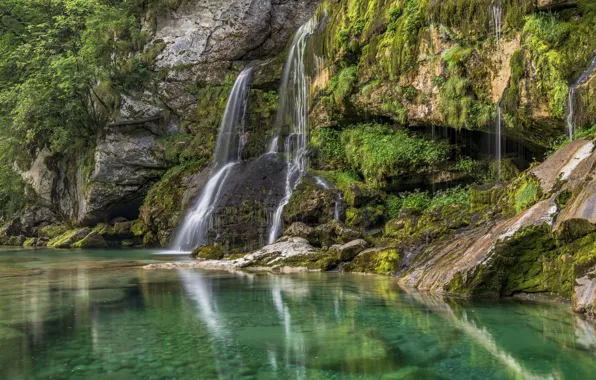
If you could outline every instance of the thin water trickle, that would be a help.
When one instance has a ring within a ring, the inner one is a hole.
[[[269,231],[268,243],[272,244],[280,236],[283,225],[282,217],[285,206],[289,203],[294,189],[306,171],[307,167],[308,119],[308,97],[309,79],[306,74],[304,61],[309,37],[314,31],[317,25],[317,19],[313,18],[298,29],[294,38],[285,64],[280,91],[280,97],[276,122],[276,126],[280,132],[284,125],[290,125],[290,133],[284,143],[284,151],[288,160],[285,185],[285,193],[275,212]]]
[[[213,225],[212,215],[230,172],[241,158],[246,139],[244,130],[247,111],[248,97],[252,80],[252,67],[249,67],[240,73],[234,85],[229,97],[219,131],[214,156],[213,174],[202,191],[195,205],[187,214],[176,236],[173,246],[174,251],[189,251],[207,242],[207,233]]]
[[[340,220],[341,208],[341,204],[343,200],[343,198],[341,192],[337,191],[336,196],[334,208],[334,218],[335,222]],[[317,184],[318,185],[323,188],[323,189],[328,190],[332,188],[330,184],[325,180],[322,178],[316,175],[315,179]]]
[[[588,77],[596,68],[596,57],[595,55],[589,68],[585,70],[574,84],[570,86],[569,93],[568,103],[569,107],[567,118],[567,124],[568,134],[571,141],[573,141],[574,129],[574,125],[573,120],[575,111],[574,106],[575,96],[577,87],[583,83]]]
[[[502,177],[502,172],[501,174],[502,166],[502,114],[501,107],[499,102],[497,106],[497,120],[496,127],[497,125],[496,142],[496,152],[497,168],[498,180],[500,181]]]

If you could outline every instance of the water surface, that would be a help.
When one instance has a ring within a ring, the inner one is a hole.
[[[340,274],[317,274],[283,275],[213,272],[191,269],[167,270],[144,270],[141,264],[173,259],[138,250],[101,251],[12,250],[0,250],[0,374],[6,379],[212,379],[300,379],[545,379],[588,379],[596,374],[596,342],[594,326],[571,313],[568,305],[514,301],[467,302],[445,299],[425,293],[403,292],[391,278]]]

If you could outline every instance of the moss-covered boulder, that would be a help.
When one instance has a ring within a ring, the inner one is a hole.
[[[93,231],[89,228],[81,228],[68,231],[59,236],[54,238],[49,241],[47,246],[51,248],[71,248],[73,244],[78,242],[83,239]]]
[[[53,239],[65,233],[69,230],[69,227],[64,225],[48,225],[38,229],[38,237],[48,238],[49,239]]]
[[[308,176],[303,178],[301,182],[296,188],[292,195],[290,201],[284,210],[284,219],[287,224],[298,221],[306,224],[312,226],[323,224],[333,219],[335,209],[336,195],[334,190],[325,188],[316,182],[314,178]]]
[[[360,231],[350,228],[338,221],[333,220],[325,224],[318,226],[315,228],[314,232],[318,239],[319,244],[324,248],[328,248],[335,244],[343,244],[359,238],[363,235]]]
[[[334,249],[324,250],[313,253],[296,255],[280,260],[275,264],[278,266],[283,267],[306,268],[311,271],[329,271],[338,267],[341,262],[338,251]]]
[[[23,246],[24,247],[36,247],[37,245],[37,238],[28,238],[28,239],[24,241]]]
[[[101,235],[101,234],[96,231],[91,231],[87,236],[71,245],[72,248],[104,248],[108,247],[108,243],[106,241]]]
[[[6,240],[5,245],[12,246],[22,246],[27,239],[25,236],[19,235],[17,236],[11,236]]]
[[[191,257],[195,259],[214,260],[220,260],[224,258],[225,254],[223,247],[219,246],[202,246],[197,248],[191,253]]]
[[[401,257],[400,257],[400,249],[394,247],[384,247],[379,248],[366,249],[356,256],[353,261],[347,264],[344,268],[345,271],[363,273],[370,273],[384,275],[394,275],[400,268]]]

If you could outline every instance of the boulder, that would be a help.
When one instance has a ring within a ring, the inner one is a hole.
[[[71,245],[72,248],[107,248],[108,246],[106,241],[97,231],[93,230],[87,236]]]
[[[346,227],[343,223],[333,220],[325,224],[316,227],[314,232],[320,245],[323,247],[329,247],[337,243],[346,243],[359,238],[362,236],[362,232]]]
[[[22,235],[17,235],[19,236],[10,236],[6,241],[5,245],[12,246],[22,246],[27,239],[26,237]]]
[[[395,247],[378,247],[376,248],[367,249],[358,254],[351,263],[348,263],[344,268],[345,271],[363,273],[372,273],[382,275],[392,275],[399,271],[400,257],[400,251]]]
[[[315,233],[315,229],[301,222],[295,222],[285,231],[284,236],[293,237],[298,237],[306,239],[313,245],[318,245],[319,242],[317,234]]]
[[[223,248],[220,246],[204,246],[196,248],[191,254],[191,257],[196,259],[213,260],[220,260],[224,258],[225,254]]]
[[[299,185],[295,189],[289,202],[284,209],[284,219],[287,224],[298,221],[306,224],[312,226],[323,224],[334,219],[335,206],[336,200],[336,192],[332,189],[323,187],[317,183],[314,178],[307,176],[302,179]]]
[[[81,228],[79,229],[71,230],[49,241],[47,246],[51,248],[70,248],[74,244],[85,238],[86,236],[90,234],[92,230],[89,228]]]
[[[345,244],[338,247],[337,250],[339,254],[341,261],[345,262],[350,261],[356,257],[359,253],[363,251],[368,247],[368,243],[362,239],[358,239]]]

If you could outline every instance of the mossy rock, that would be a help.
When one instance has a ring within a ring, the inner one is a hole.
[[[27,239],[25,236],[20,235],[18,236],[11,236],[6,240],[5,245],[10,246],[22,246]]]
[[[114,224],[114,235],[118,237],[119,238],[131,238],[135,237],[135,233],[133,231],[133,226],[135,222],[131,221],[127,221],[125,222],[119,222]]]
[[[93,231],[89,228],[82,228],[68,231],[59,236],[54,238],[49,241],[47,246],[51,248],[70,248],[74,243],[78,242],[83,239]]]
[[[397,248],[392,247],[390,248],[375,248],[366,250],[362,252],[350,263],[345,266],[344,270],[349,272],[368,273],[383,275],[390,275],[394,274],[399,270],[401,261],[400,250]]]
[[[216,260],[220,260],[224,258],[225,254],[224,249],[220,246],[204,246],[196,248],[191,254],[191,257],[195,259]]]
[[[114,229],[115,228],[107,223],[98,223],[92,230],[96,231],[105,237],[110,237],[114,235],[115,234]]]
[[[33,247],[37,246],[37,238],[28,238],[23,244],[24,247]]]
[[[542,198],[543,194],[540,180],[531,174],[526,174],[514,183],[512,189],[511,188],[510,203],[516,212],[520,212],[529,208],[538,202]]]
[[[346,210],[346,225],[350,227],[362,230],[365,230],[377,227],[383,224],[386,219],[385,214],[385,207],[382,205],[370,205],[360,208],[351,207]]]
[[[336,199],[335,191],[328,189],[324,189],[316,183],[314,179],[310,177],[304,177],[293,193],[289,203],[284,210],[284,219],[287,224],[298,221],[312,226],[326,223],[334,218],[334,211]]]
[[[72,248],[105,248],[109,246],[106,241],[99,232],[95,231],[91,231],[87,236],[73,244],[72,243]]]
[[[320,251],[313,254],[296,255],[277,261],[275,266],[285,267],[283,266],[305,268],[316,271],[318,270],[323,271],[328,271],[334,269],[339,265],[341,261],[337,250],[331,249],[332,250]]]
[[[39,228],[38,233],[38,237],[45,237],[43,238],[53,239],[65,233],[69,230],[69,227],[62,225],[50,225]]]
[[[344,193],[344,198],[349,206],[355,208],[359,208],[373,202],[380,201],[381,195],[379,192],[364,184],[350,183],[347,189]]]

